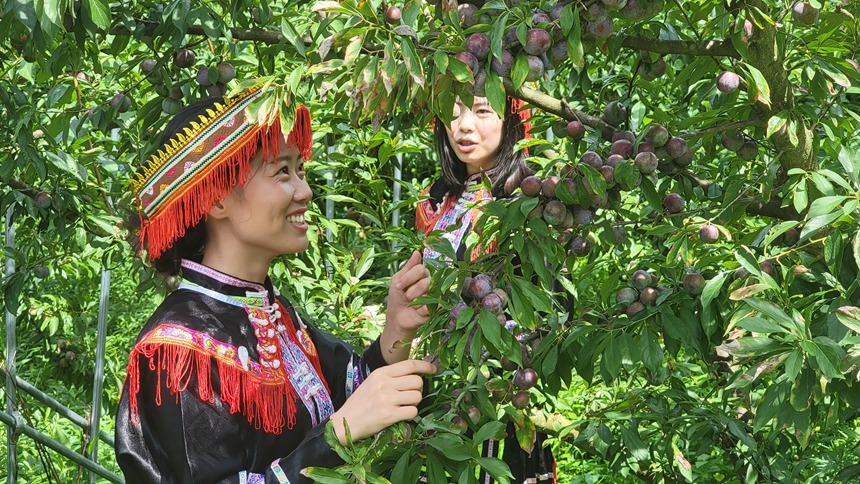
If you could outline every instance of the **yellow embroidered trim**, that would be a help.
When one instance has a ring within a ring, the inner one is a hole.
[[[200,115],[198,122],[191,121],[191,128],[184,128],[184,133],[177,133],[175,138],[171,139],[170,146],[165,146],[149,157],[132,179],[131,183],[135,193],[139,192],[155,173],[168,163],[179,150],[215,121],[226,111],[235,104],[254,94],[263,83],[248,88],[240,95],[224,99],[225,103],[215,103],[215,110],[207,109],[206,115]]]

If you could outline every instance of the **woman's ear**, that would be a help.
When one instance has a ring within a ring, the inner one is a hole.
[[[208,217],[217,220],[227,219],[228,215],[229,204],[226,199],[225,200],[217,201],[210,209],[208,213]]]

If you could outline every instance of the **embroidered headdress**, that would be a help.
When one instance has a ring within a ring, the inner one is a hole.
[[[144,164],[131,182],[135,192],[141,224],[139,235],[141,247],[148,249],[149,260],[155,260],[185,234],[186,229],[199,223],[216,202],[225,198],[235,186],[243,186],[251,176],[250,161],[261,147],[265,161],[276,158],[283,134],[278,100],[273,98],[273,90],[258,85],[217,103],[195,122],[164,144]],[[296,146],[305,160],[311,156],[312,136],[310,114],[305,106],[297,106],[293,128],[287,137],[287,146]]]

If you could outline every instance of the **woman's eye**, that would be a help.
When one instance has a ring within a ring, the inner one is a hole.
[[[290,175],[289,174],[289,167],[287,166],[283,166],[278,172],[278,174]]]

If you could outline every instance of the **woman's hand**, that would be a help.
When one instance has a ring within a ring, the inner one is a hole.
[[[347,400],[342,407],[330,417],[339,440],[342,444],[346,445],[346,434],[343,423],[346,419],[352,441],[369,437],[395,423],[415,418],[418,412],[417,407],[422,397],[423,381],[421,374],[435,374],[435,367],[430,363],[419,360],[407,360],[382,367],[372,372]]]
[[[386,325],[380,338],[382,353],[387,363],[394,363],[405,360],[408,356],[411,342],[421,325],[425,323],[429,317],[429,311],[425,305],[411,306],[412,302],[417,298],[427,294],[431,280],[429,272],[421,262],[421,254],[415,251],[405,265],[392,277],[386,312]]]

